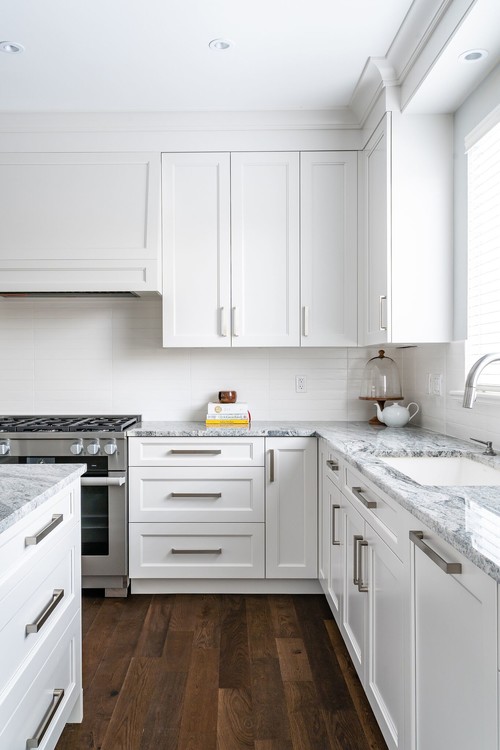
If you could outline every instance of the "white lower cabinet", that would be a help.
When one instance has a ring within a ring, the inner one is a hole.
[[[498,748],[497,711],[497,612],[496,608],[497,588],[495,581],[476,567],[417,521],[412,530],[416,530],[411,556],[413,673],[412,686],[413,746],[414,750],[472,749],[491,750]],[[462,566],[458,573],[449,563]]]

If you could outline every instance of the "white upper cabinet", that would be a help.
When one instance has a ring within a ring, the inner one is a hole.
[[[301,155],[301,346],[321,347],[326,346],[356,346],[357,342],[357,152],[308,152]]]
[[[55,153],[49,154],[24,153],[20,154],[3,154],[0,159],[0,291],[11,292],[112,291],[160,292],[160,158],[158,154],[140,153]]]
[[[407,115],[396,111],[387,113],[370,138],[361,156],[360,173],[360,240],[359,345],[372,345],[388,342],[397,343],[444,342],[452,339],[453,235],[453,138],[452,121],[449,115]]]
[[[164,256],[163,310],[163,341],[165,346],[183,346],[190,347],[211,346],[222,347],[231,345],[230,234],[230,157],[228,153],[198,154],[178,154],[162,155],[163,232]]]
[[[232,319],[233,346],[299,346],[299,154],[281,153],[235,153],[231,155],[231,223],[232,245]]]

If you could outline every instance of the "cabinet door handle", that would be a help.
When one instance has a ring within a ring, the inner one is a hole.
[[[32,536],[25,537],[25,546],[37,545],[39,543],[59,525],[63,520],[63,514],[53,514],[52,519],[49,523]]]
[[[331,531],[332,535],[331,538],[331,542],[332,546],[340,545],[341,544],[340,540],[336,540],[336,534],[335,511],[340,509],[340,505],[336,504],[332,504],[331,509],[332,507],[332,526]]]
[[[303,333],[304,337],[308,337],[309,335],[309,306],[304,306],[303,309]]]
[[[239,322],[238,309],[236,306],[232,308],[232,330],[233,336],[237,337],[240,335],[239,328]]]
[[[26,744],[27,750],[31,750],[40,747],[44,736],[46,733],[64,697],[64,689],[56,689],[53,690],[52,701],[36,732],[35,737],[27,739]]]
[[[212,455],[210,456],[220,455],[222,452],[222,450],[206,450],[202,449],[194,450],[173,449],[168,452],[173,455]]]
[[[173,492],[169,494],[171,498],[181,498],[179,499],[188,498],[199,498],[218,499],[222,497],[222,493],[196,493],[192,492],[184,493]]]
[[[64,589],[54,589],[52,599],[35,622],[27,624],[25,630],[26,634],[33,634],[39,632],[52,613],[60,603],[64,596]]]
[[[383,325],[383,302],[388,300],[386,295],[380,295],[379,300],[379,330],[382,331],[387,331],[387,325]]]
[[[275,481],[275,450],[270,448],[269,452],[269,456],[270,460],[269,465],[269,479],[270,483],[276,482]]]
[[[376,502],[368,500],[364,497],[364,492],[363,488],[359,487],[352,487],[351,489],[356,498],[358,498],[363,505],[367,508],[376,508],[377,506]]]
[[[360,540],[358,543],[358,556],[359,554],[358,563],[358,591],[362,593],[368,592],[368,584],[363,581],[362,573],[363,569],[363,562],[362,549],[368,547],[368,542],[365,540]]]
[[[353,584],[357,587],[359,583],[359,570],[358,565],[359,561],[358,554],[358,545],[364,538],[360,535],[353,535]]]
[[[226,312],[224,307],[220,307],[220,335],[223,337],[227,337],[228,333],[227,328],[227,323]]]
[[[327,460],[326,463],[327,467],[332,471],[339,471],[339,463],[333,460]]]
[[[183,555],[194,554],[198,555],[213,554],[219,555],[223,553],[221,548],[209,549],[182,549],[172,548],[171,553],[175,555]]]
[[[99,487],[104,486],[122,486],[126,483],[126,479],[125,475],[120,477],[104,477],[100,478],[84,477],[81,478],[81,486],[95,486]]]
[[[410,540],[418,547],[442,570],[447,574],[462,574],[462,567],[461,563],[450,563],[446,561],[434,550],[426,544],[423,540],[424,535],[422,531],[416,530],[411,530],[409,533]]]

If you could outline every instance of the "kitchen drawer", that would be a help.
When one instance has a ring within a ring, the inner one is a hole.
[[[371,482],[365,479],[359,472],[347,467],[345,471],[345,485],[344,492],[354,506],[395,553],[403,560],[408,559],[408,529],[402,508],[395,502],[380,494]]]
[[[0,692],[31,653],[35,649],[43,648],[43,644],[52,630],[69,610],[72,617],[79,609],[80,581],[76,582],[76,572],[80,570],[80,561],[79,526],[75,527],[55,545],[50,548],[34,569],[29,568],[10,590],[4,592],[5,596],[0,596]],[[27,626],[40,620],[38,632],[27,632]]]
[[[133,523],[129,525],[130,535],[130,578],[264,578],[264,523]]]
[[[130,467],[129,477],[130,521],[206,522],[241,522],[264,522],[264,467],[239,468],[225,467],[188,467],[184,468],[172,467]]]
[[[175,438],[149,437],[145,438],[131,437],[129,441],[129,466],[264,466],[264,438],[242,438],[238,437],[218,438]]]
[[[48,644],[48,648],[38,652],[26,671],[17,680],[12,689],[0,695],[0,749],[5,750],[26,750],[28,738],[34,738],[49,710],[58,701],[57,710],[55,710],[40,745],[41,750],[53,750],[66,722],[70,719],[71,713],[79,697],[79,690],[81,667],[79,642],[81,636],[80,615],[79,612],[71,621],[66,629]],[[54,691],[63,689],[64,693],[59,700],[54,695]]]
[[[0,535],[0,593],[4,584],[13,576],[23,575],[22,566],[29,565],[36,569],[38,559],[64,536],[70,527],[78,523],[80,510],[79,499],[79,485],[66,487],[49,500],[43,503],[26,517],[21,519]]]

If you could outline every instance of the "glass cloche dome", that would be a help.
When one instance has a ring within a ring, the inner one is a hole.
[[[379,350],[378,355],[369,360],[365,366],[361,385],[361,389],[359,398],[363,400],[377,401],[381,409],[383,409],[385,401],[394,401],[403,399],[398,369],[396,363],[389,357],[385,357],[385,350]],[[376,416],[369,421],[373,424],[380,424]]]

